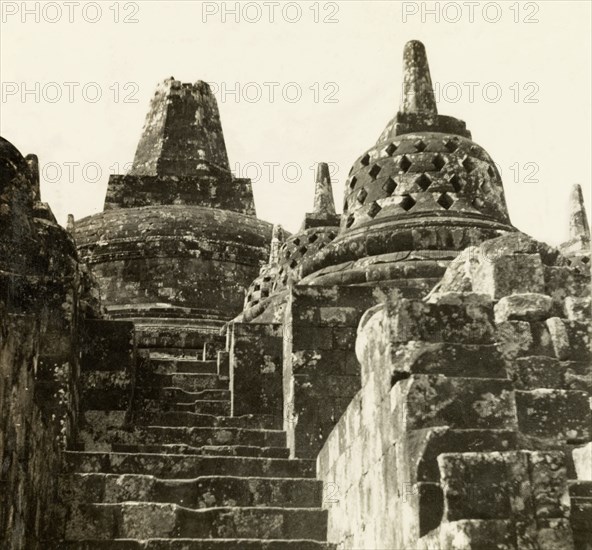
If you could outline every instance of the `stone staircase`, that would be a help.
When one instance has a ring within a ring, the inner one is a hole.
[[[322,508],[322,483],[315,479],[315,460],[289,459],[285,433],[281,429],[281,419],[263,415],[230,417],[229,379],[218,374],[216,361],[204,360],[201,350],[153,347],[145,351],[136,376],[133,411],[88,410],[84,414],[84,424],[88,427],[81,437],[81,449],[67,452],[61,483],[61,497],[65,510],[65,540],[54,548],[83,550],[106,549],[193,550],[236,549],[295,550],[332,549],[326,542],[327,514]]]

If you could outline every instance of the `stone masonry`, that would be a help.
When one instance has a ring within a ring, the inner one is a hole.
[[[130,173],[110,177],[103,212],[60,226],[40,196],[38,160],[0,139],[0,548],[10,550],[490,550],[592,550],[592,477],[590,231],[579,186],[571,194],[570,240],[556,249],[519,232],[511,223],[501,178],[489,154],[474,142],[464,121],[438,113],[425,48],[415,40],[405,46],[401,105],[375,143],[355,161],[346,183],[342,214],[337,214],[327,163],[317,165],[314,206],[295,235],[257,218],[250,181],[232,175],[216,100],[206,83],[184,84],[171,78],[157,86]]]

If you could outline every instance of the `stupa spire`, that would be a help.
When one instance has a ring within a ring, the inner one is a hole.
[[[179,176],[195,174],[204,162],[230,172],[229,162],[216,100],[208,84],[200,80],[193,84],[185,84],[171,77],[160,84],[152,101],[130,174],[135,175],[166,175]]]
[[[570,197],[570,223],[569,232],[570,240],[578,240],[590,241],[590,230],[586,213],[581,186],[578,184],[574,184],[572,190]]]
[[[276,265],[279,261],[279,252],[281,247],[285,240],[285,232],[280,224],[274,224],[272,232],[272,236],[270,250],[269,265]]]
[[[464,122],[454,117],[438,114],[437,104],[433,88],[425,46],[419,40],[411,40],[405,44],[403,55],[403,83],[399,110],[389,122],[376,143],[392,140],[401,135],[418,132],[440,132],[465,137],[471,139],[471,135]]]
[[[314,208],[313,210],[314,214],[332,216],[336,213],[334,200],[331,181],[329,168],[328,164],[324,162],[319,162],[316,171],[315,185]]]
[[[400,108],[400,112],[405,113],[421,113],[429,115],[437,115],[437,108],[425,46],[419,41],[413,40],[406,43],[404,47],[403,58],[403,87]]]

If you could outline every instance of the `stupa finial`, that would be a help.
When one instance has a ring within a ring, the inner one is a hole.
[[[269,265],[273,265],[279,263],[279,252],[281,247],[285,240],[285,232],[280,224],[274,224],[272,231],[272,236],[270,250]]]
[[[403,86],[400,109],[401,113],[416,113],[437,115],[437,108],[425,47],[421,41],[413,40],[405,44],[403,56]]]
[[[314,213],[318,215],[334,215],[336,213],[329,168],[328,163],[321,162],[317,165],[315,182]]]
[[[589,241],[590,239],[590,230],[586,213],[581,186],[574,183],[570,197],[570,240],[575,240],[579,239]]]

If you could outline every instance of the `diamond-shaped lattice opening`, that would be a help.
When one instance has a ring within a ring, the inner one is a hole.
[[[381,170],[381,168],[378,164],[374,164],[370,169],[369,171],[369,175],[374,179],[377,177]]]
[[[269,289],[265,289],[261,291],[261,298],[264,298],[269,297]]]
[[[580,261],[585,264],[588,264],[590,262],[590,258],[586,256],[584,256],[580,258]]]
[[[399,166],[400,168],[403,172],[407,172],[412,164],[412,163],[409,158],[405,155],[402,156],[399,162]]]
[[[299,238],[295,238],[293,241],[293,244],[296,246],[300,245],[300,241]]]
[[[291,255],[290,251],[286,251],[284,256],[285,256],[286,259],[289,259]]]
[[[328,238],[332,240],[333,239],[336,237],[336,234],[332,232],[328,234]]]
[[[447,210],[454,204],[454,200],[451,196],[446,193],[442,193],[437,200],[437,203],[442,207]]]
[[[417,178],[416,178],[415,182],[424,192],[428,189],[432,182],[431,178],[424,173],[423,173]]]
[[[390,156],[391,156],[395,153],[397,149],[397,145],[394,143],[390,143],[385,149],[386,154]]]
[[[373,218],[380,212],[382,208],[380,206],[377,202],[373,202],[370,207],[368,211],[368,215],[372,218]]]
[[[437,170],[441,170],[445,165],[447,161],[440,155],[438,154],[433,158],[432,163]]]
[[[455,151],[458,147],[458,143],[456,140],[448,139],[444,141],[444,145],[447,150],[451,153]]]
[[[370,156],[367,152],[360,160],[360,163],[364,166],[368,166],[370,162]]]
[[[292,261],[289,265],[291,269],[295,269],[296,268],[298,264],[296,260],[292,260]]]
[[[343,208],[343,212],[347,212],[349,207],[349,205],[347,199],[344,202]]]
[[[419,139],[414,144],[414,146],[417,152],[423,152],[426,148],[427,146],[423,140]]]
[[[260,289],[260,284],[258,283],[254,285],[254,291],[259,291]]]
[[[463,167],[468,171],[466,172],[472,172],[476,167],[476,165],[474,161],[471,157],[467,156],[466,155],[462,162]]]
[[[307,247],[305,246],[303,246],[298,249],[298,250],[301,255],[305,255],[307,251]]]
[[[353,177],[352,177],[349,185],[350,189],[354,189],[357,182],[357,178],[355,176]]]
[[[361,204],[363,204],[368,194],[366,190],[366,189],[363,188],[358,192],[357,197],[357,201]]]
[[[317,234],[313,234],[308,237],[308,242],[312,244],[313,243],[318,240],[318,236]]]
[[[263,282],[269,282],[271,281],[271,277],[270,276],[266,276],[263,278]]]
[[[455,174],[449,179],[449,182],[452,186],[455,192],[460,192],[461,188],[461,181],[459,177]]]
[[[488,174],[493,180],[495,177],[495,172],[492,166],[489,166],[488,169]]]
[[[355,219],[354,215],[349,215],[346,222],[346,228],[348,228],[352,226],[355,220]]]
[[[409,211],[416,203],[416,202],[411,195],[407,194],[402,196],[402,200],[399,204],[404,210]]]
[[[385,183],[382,185],[383,189],[387,195],[387,196],[391,196],[392,194],[395,190],[397,186],[397,184],[393,179],[389,177]]]

